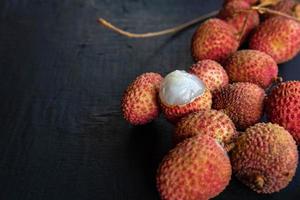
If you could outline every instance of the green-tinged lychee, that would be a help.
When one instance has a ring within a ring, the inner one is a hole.
[[[204,109],[211,109],[212,100],[212,96],[209,90],[201,80],[195,75],[182,71],[176,70],[165,77],[160,87],[159,95],[161,104],[162,111],[167,119],[171,122],[176,122],[181,118],[192,112],[198,111]]]
[[[259,24],[259,15],[257,11],[253,10],[250,10],[251,6],[248,2],[244,1],[237,0],[233,0],[225,4],[219,13],[218,17],[222,19],[228,23],[229,24],[235,27],[238,32],[239,39],[243,42],[252,30],[258,26]]]
[[[254,33],[251,38],[249,45],[250,49],[253,49],[265,52],[266,53],[273,57],[274,60],[278,63],[282,63],[287,61],[295,57],[299,53],[300,49],[300,23],[294,20],[278,16],[274,17],[268,19],[261,24]]]
[[[272,57],[265,53],[260,51],[254,50],[240,50],[235,53],[225,62],[224,67],[228,74],[229,78],[231,82],[249,82],[254,83],[258,85],[263,88],[267,88],[273,82],[277,79],[278,73],[278,68],[277,64]]]
[[[284,127],[291,133],[299,145],[300,143],[300,81],[289,81],[280,84],[272,90],[270,94],[266,97],[265,105],[267,117],[272,123],[276,123]]]
[[[289,132],[282,127],[276,124],[266,123],[268,124],[260,123],[249,128],[237,139],[231,155],[231,160],[233,172],[239,180],[256,192],[261,193],[273,193],[285,188],[292,179],[295,173],[298,161],[298,153],[296,144]]]
[[[158,170],[157,177],[157,187],[161,197],[161,199],[168,200],[206,200],[214,197],[223,191],[228,184],[231,178],[231,166],[230,161],[226,152],[216,140],[206,135],[198,135],[188,139],[179,144],[165,156]]]
[[[176,125],[175,132],[173,138],[175,143],[178,143],[184,140],[184,139],[192,137],[198,134],[208,135],[218,140],[221,144],[226,145],[231,143],[237,136],[237,132],[234,124],[228,116],[222,112],[214,110],[207,110],[205,111],[201,111],[189,114],[189,115],[181,119]]]
[[[221,65],[215,61],[211,60],[202,60],[192,65],[189,71],[190,73],[194,74],[200,78],[210,90],[212,92],[225,86],[228,85],[228,81],[229,82],[227,73]]]
[[[161,75],[156,73],[144,73],[136,78],[128,87],[123,96],[122,101],[122,110],[124,117],[127,121],[133,125],[142,125],[150,122],[154,119],[159,115],[159,105],[157,95],[158,97],[158,91],[160,84],[163,79]]]
[[[265,95],[264,90],[257,85],[252,83],[242,82],[231,84],[215,92],[213,98],[213,109],[220,110],[229,116],[234,123],[238,130],[242,130],[252,125],[253,125],[259,121],[263,113],[263,103]]]
[[[224,21],[220,19],[210,19],[201,24],[200,27],[196,31],[192,39],[192,55],[195,61],[207,59],[216,60],[214,61],[221,62],[225,60],[225,59],[238,49],[239,43],[237,34],[237,30],[231,25]]]

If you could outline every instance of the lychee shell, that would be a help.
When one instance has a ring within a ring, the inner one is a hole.
[[[273,193],[285,188],[292,179],[295,173],[298,161],[298,156],[297,147],[291,135],[283,128],[276,124],[266,123],[268,124],[260,123],[247,129],[246,132],[237,139],[236,144],[231,153],[231,161],[234,173],[238,179],[253,190],[259,193]]]
[[[125,92],[122,98],[122,110],[124,117],[127,121],[133,125],[142,125],[150,122],[158,116],[160,111],[158,97],[158,91],[160,84],[163,79],[161,75],[156,73],[144,73],[136,78],[128,87]]]
[[[157,187],[162,200],[206,200],[216,196],[225,189],[229,182],[231,177],[231,166],[229,158],[223,148],[212,138],[206,135],[198,135],[198,136],[190,138],[179,144],[165,156],[158,170],[157,177]]]

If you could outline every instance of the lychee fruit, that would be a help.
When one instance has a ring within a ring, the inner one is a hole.
[[[161,199],[168,200],[206,200],[214,197],[221,193],[229,183],[232,171],[229,158],[226,152],[216,140],[206,135],[198,135],[188,139],[179,144],[165,156],[158,170],[157,177],[157,187],[161,197]]]
[[[220,143],[224,145],[230,144],[237,135],[237,132],[234,124],[228,116],[222,112],[214,110],[205,110],[189,114],[189,115],[181,119],[176,125],[175,132],[173,136],[174,143],[178,143],[186,139],[194,136],[200,134],[208,135],[216,139]]]
[[[150,122],[154,119],[159,115],[159,102],[157,97],[158,95],[158,91],[160,84],[163,79],[161,75],[157,73],[144,73],[136,78],[128,87],[123,96],[121,104],[122,106],[122,110],[124,117],[127,121],[133,125],[142,125]]]
[[[226,58],[238,49],[239,43],[237,35],[236,36],[237,30],[233,26],[224,21],[220,19],[213,18],[206,21],[202,24],[200,26],[196,31],[192,39],[192,55],[195,61],[207,59],[216,60],[214,61],[220,62],[224,61]]]
[[[261,193],[270,193],[277,192],[287,186],[295,174],[298,161],[298,156],[297,147],[291,135],[282,127],[276,124],[266,123],[259,123],[247,129],[245,133],[239,136],[231,153],[231,160],[233,172],[239,180],[256,192]]]
[[[281,0],[277,3],[269,8],[275,11],[279,11],[279,12],[287,14],[291,16],[295,16],[296,14],[296,7],[298,4],[300,4],[293,0]],[[279,16],[277,15],[266,13],[265,16],[265,18]]]
[[[204,83],[195,75],[182,71],[176,70],[165,77],[160,87],[159,94],[161,105],[162,111],[167,119],[171,122],[176,122],[181,118],[192,112],[198,111],[204,109],[211,109],[212,100],[212,96],[209,90]]]
[[[265,102],[265,106],[267,117],[272,123],[276,123],[282,126],[288,130],[292,135],[298,144],[300,144],[300,81],[287,81],[289,82],[284,82],[276,86],[270,93],[267,97]]]
[[[219,13],[218,17],[222,19],[228,23],[229,24],[235,27],[238,32],[238,35],[241,43],[243,42],[252,30],[258,26],[260,21],[258,12],[254,10],[250,10],[251,6],[248,2],[244,1],[237,0],[233,0],[225,4]]]
[[[299,53],[300,49],[300,23],[294,20],[285,18],[280,16],[274,17],[268,19],[261,24],[254,33],[250,40],[249,45],[250,49],[253,49],[265,52],[266,53],[273,57],[274,60],[278,63],[282,63],[287,61],[295,57]]]
[[[248,127],[257,123],[260,119],[262,115],[263,111],[263,103],[265,95],[264,90],[257,85],[252,83],[242,82],[231,84],[215,92],[213,98],[213,109],[220,110],[229,116],[234,123],[238,130],[243,130]]]
[[[201,61],[200,61],[195,64],[193,64],[189,70],[190,73],[194,74],[200,78],[205,84],[212,93],[215,89],[219,89],[227,85],[229,81],[227,73],[221,65],[215,61],[211,60],[203,60]]]
[[[231,82],[249,82],[254,83],[258,85],[263,88],[267,88],[269,86],[277,79],[278,73],[278,68],[277,64],[272,57],[265,53],[260,51],[254,50],[241,50],[236,52],[225,62],[224,67],[228,74],[229,78]]]

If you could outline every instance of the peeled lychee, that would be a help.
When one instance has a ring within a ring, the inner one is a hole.
[[[195,61],[207,59],[216,60],[214,61],[220,62],[224,61],[226,58],[238,49],[239,43],[237,35],[236,36],[237,30],[233,26],[220,19],[209,19],[202,24],[196,31],[193,37],[192,42],[192,55]]]
[[[265,95],[264,90],[257,85],[252,83],[240,82],[238,83],[231,84],[215,92],[213,98],[213,109],[220,110],[229,116],[234,123],[237,129],[242,130],[252,125],[253,125],[259,121],[262,115],[263,111],[263,103]]]
[[[247,129],[237,140],[231,154],[231,160],[233,171],[237,178],[242,182],[253,190],[259,193],[271,193],[276,192],[286,187],[292,179],[296,171],[298,160],[298,153],[296,144],[292,137],[288,131],[276,124],[266,123],[268,124],[260,123]]]
[[[295,57],[299,53],[300,49],[300,23],[294,20],[285,18],[279,16],[273,17],[268,19],[261,24],[257,29],[253,35],[250,40],[249,47],[256,50],[262,51],[272,56],[274,60],[278,63],[282,63],[287,61]]]
[[[196,75],[197,76],[202,80],[211,92],[212,92],[217,89],[219,89],[227,85],[228,85],[228,76],[226,72],[222,66],[218,63],[216,61],[210,60],[202,60],[191,66],[189,72]]]
[[[299,145],[300,143],[300,81],[289,81],[280,84],[272,90],[266,99],[265,104],[266,111],[267,117],[272,123],[276,123],[284,127],[291,133]]]
[[[278,68],[277,64],[272,57],[267,54],[266,53],[254,50],[240,50],[235,53],[225,62],[224,67],[227,72],[231,82],[249,82],[257,84],[263,88],[267,88],[273,82],[277,79],[278,73]]]
[[[163,79],[161,75],[156,73],[144,73],[136,78],[136,80],[131,83],[128,87],[123,96],[122,101],[122,110],[124,117],[127,121],[133,125],[140,125],[145,124],[150,122],[154,119],[159,116],[159,105],[157,95],[158,97],[158,91],[160,83]]]
[[[211,108],[212,101],[212,97],[209,89],[205,86],[204,82],[200,80],[197,76],[183,71],[176,70],[165,77],[160,87],[159,95],[161,104],[162,111],[167,119],[172,122],[176,122],[181,118],[192,112],[198,111],[203,109],[205,110]]]
[[[189,114],[189,115],[181,119],[176,125],[175,133],[173,137],[175,143],[179,143],[185,139],[192,137],[198,134],[202,134],[211,136],[217,140],[222,144],[227,145],[225,144],[230,144],[237,135],[236,129],[234,124],[228,116],[222,112],[214,110],[207,110],[205,111],[201,111]]]
[[[231,166],[230,161],[226,152],[216,140],[206,135],[199,135],[188,139],[179,144],[165,156],[158,170],[157,177],[157,187],[162,200],[206,200],[214,197],[223,191],[228,184],[231,178]]]
[[[224,5],[219,14],[218,17],[222,19],[228,23],[236,28],[240,40],[243,42],[250,32],[259,25],[259,16],[258,12],[254,10],[250,10],[251,6],[248,2],[244,1],[236,0],[232,0]]]

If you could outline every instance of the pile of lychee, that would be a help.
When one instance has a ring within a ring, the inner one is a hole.
[[[272,0],[259,1],[255,0],[227,0],[216,18],[209,19],[201,24],[192,38],[191,50],[195,63],[187,71],[177,70],[170,73],[163,77],[159,74],[151,72],[140,75],[128,87],[122,98],[122,111],[126,120],[133,125],[144,125],[155,119],[162,112],[166,119],[175,126],[173,137],[174,147],[163,159],[157,172],[157,187],[162,200],[206,200],[214,197],[223,191],[230,181],[232,173],[243,183],[257,193],[270,193],[277,192],[286,187],[294,176],[298,162],[297,144],[300,144],[300,81],[282,81],[278,74],[278,64],[291,60],[300,52],[300,23],[296,20],[299,15],[299,4],[291,0],[276,1]],[[263,13],[249,8],[254,5],[268,5],[274,10],[293,17],[289,18],[281,15]],[[261,118],[266,113],[268,123],[261,123]]]

